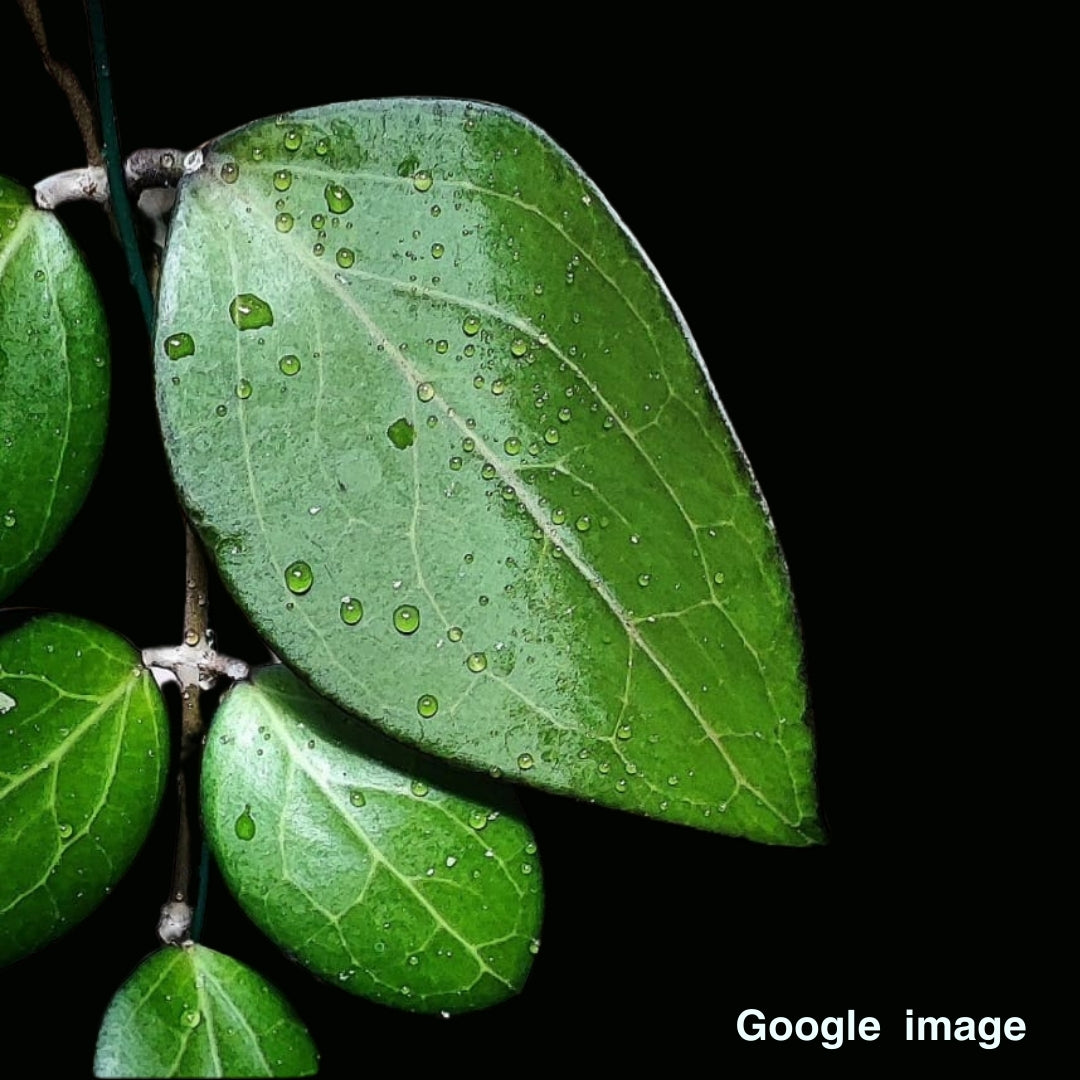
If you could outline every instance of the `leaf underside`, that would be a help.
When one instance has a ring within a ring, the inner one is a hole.
[[[66,931],[96,908],[136,855],[150,828],[162,795],[169,757],[167,717],[158,687],[130,644],[108,631],[70,616],[43,615],[0,637],[0,964],[14,960]]]
[[[9,594],[53,547],[80,506],[92,480],[104,442],[109,396],[108,345],[104,315],[92,280],[75,247],[54,215],[35,209],[30,192],[0,176],[0,599]]]
[[[541,873],[534,840],[521,819],[511,790],[479,777],[458,774],[384,737],[311,692],[281,665],[253,672],[252,682],[234,686],[216,714],[206,749],[202,779],[203,817],[214,855],[232,891],[251,918],[288,953],[340,988],[394,1007],[423,1012],[476,1010],[494,1004],[521,990],[538,947],[542,909]]]
[[[308,1076],[317,1073],[317,1052],[306,1029],[280,994],[255,972],[229,957],[199,945],[158,950],[145,960],[111,1000],[100,1028],[94,1066],[96,1077],[235,1077]]]
[[[773,843],[806,844],[819,839],[800,647],[789,581],[765,507],[683,321],[646,258],[595,187],[550,139],[520,117],[496,107],[424,100],[391,100],[324,107],[250,125],[206,145],[203,166],[181,184],[163,272],[155,343],[159,411],[176,482],[230,589],[278,653],[325,694],[398,738],[473,768],[648,815]]]

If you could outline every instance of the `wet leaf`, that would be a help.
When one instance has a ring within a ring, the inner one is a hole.
[[[37,617],[0,637],[0,964],[12,961],[60,935],[94,910],[121,876],[145,840],[162,795],[170,755],[166,711],[156,683],[130,644],[101,627],[69,616],[49,615]]]
[[[0,600],[13,590],[51,550],[80,506],[92,480],[104,442],[109,392],[107,327],[96,289],[83,261],[55,215],[35,209],[30,192],[0,176]]]
[[[469,766],[637,812],[774,843],[805,844],[819,839],[799,639],[788,577],[764,504],[680,315],[645,257],[597,190],[557,146],[522,118],[495,107],[413,100],[330,106],[251,125],[207,145],[203,167],[182,184],[163,274],[156,340],[159,408],[176,481],[231,590],[278,653],[324,693],[401,739]],[[417,705],[423,694],[440,703],[430,718]],[[194,348],[171,360],[170,343],[182,339]]]
[[[286,668],[278,666],[254,672],[252,683],[236,685],[217,711],[206,750],[202,783],[204,821],[214,854],[230,887],[249,916],[286,951],[341,989],[399,1008],[424,1012],[473,1010],[493,1004],[521,990],[539,942],[543,890],[536,846],[509,788],[452,771],[388,740],[312,693]]]
[[[94,1066],[96,1077],[235,1077],[310,1076],[317,1072],[317,1052],[309,1034],[283,997],[258,974],[230,957],[196,944],[187,947],[162,949],[145,960],[111,1000],[100,1028]]]

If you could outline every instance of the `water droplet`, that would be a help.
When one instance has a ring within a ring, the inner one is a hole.
[[[534,939],[530,942],[528,947],[530,954],[535,955],[539,953],[541,944],[539,940]]]
[[[507,385],[504,379],[498,378],[491,384],[491,392],[493,395],[500,396],[505,392]]]
[[[200,639],[200,635],[198,631],[192,628],[187,630],[184,636],[184,643],[190,647],[193,647],[197,645]]]
[[[339,615],[341,619],[346,625],[353,626],[360,622],[363,616],[363,608],[360,600],[350,596],[346,596],[341,599],[339,610]]]
[[[464,561],[469,564],[473,563],[474,559],[474,555],[471,553],[466,553],[463,557]]]
[[[587,532],[591,526],[591,518],[587,515],[582,515],[575,521],[575,528],[580,532]]]
[[[412,446],[415,440],[415,427],[403,416],[390,425],[387,430],[387,435],[393,445],[397,448],[403,450]]]
[[[428,785],[421,780],[413,780],[410,786],[410,789],[413,795],[419,798],[425,797],[429,790]]]
[[[290,129],[284,134],[283,141],[283,145],[287,151],[294,152],[300,148],[302,141],[302,133],[294,129]]]
[[[3,514],[3,523],[6,528],[13,528],[17,523],[17,517],[13,509],[10,509]]]
[[[353,200],[347,189],[341,184],[328,183],[324,190],[324,195],[329,211],[334,214],[342,214],[347,212],[353,207]]]
[[[525,339],[518,337],[513,340],[510,347],[510,350],[513,356],[519,358],[525,355],[528,349],[528,344]]]
[[[287,212],[281,212],[275,218],[275,226],[277,230],[282,233],[288,233],[294,227],[294,218],[292,214]]]
[[[393,623],[398,632],[408,635],[414,633],[420,626],[420,613],[416,606],[407,604],[398,606],[393,613]]]
[[[353,789],[350,793],[349,798],[350,804],[354,807],[359,808],[366,805],[366,798],[363,792],[357,789]]]
[[[628,782],[625,778],[621,778],[616,782],[615,787],[618,792],[623,793],[627,790],[628,786]]]
[[[506,438],[504,445],[504,449],[508,455],[517,455],[521,452],[522,446],[521,439],[514,436]]]
[[[469,818],[469,824],[474,830],[481,831],[488,825],[488,817],[485,811],[477,809],[471,812]]]
[[[474,314],[470,314],[463,319],[462,328],[463,332],[468,336],[475,336],[479,331],[481,327],[481,322],[480,317]]]
[[[673,787],[678,785],[679,781],[678,776],[673,774],[668,777],[667,780],[668,785]]]
[[[321,257],[325,252],[325,246],[320,242],[316,242],[312,247],[312,253],[317,257]]]
[[[637,579],[639,586],[644,587],[648,586],[651,581],[651,574],[642,572]]]
[[[481,475],[484,480],[492,480],[496,475],[496,467],[491,463],[486,463],[481,470]]]
[[[468,655],[466,661],[466,665],[468,669],[474,673],[479,673],[485,670],[487,666],[487,658],[485,653],[481,652],[475,652]]]
[[[234,389],[236,397],[240,399],[245,400],[251,397],[253,389],[251,382],[247,378],[242,378],[237,383]]]
[[[320,137],[315,144],[315,152],[319,157],[326,156],[329,151],[330,147],[329,139],[325,137]]]
[[[604,420],[602,425],[605,430],[609,430],[613,427],[615,422],[613,416],[607,415]]]
[[[473,383],[474,388],[480,389],[485,385],[485,380],[483,376],[478,374],[474,376]]]
[[[480,606],[487,606],[490,601],[488,595],[480,595],[478,598],[478,602]]]
[[[558,443],[560,438],[559,431],[553,427],[549,427],[544,434],[544,439],[547,444],[554,445]]]
[[[459,471],[463,465],[463,461],[461,457],[456,455],[449,458],[449,468],[454,471]]]
[[[561,525],[565,523],[567,518],[567,511],[563,508],[554,508],[551,514],[551,522],[556,525]]]
[[[285,581],[289,591],[297,595],[301,595],[307,593],[313,585],[313,573],[309,564],[301,560],[289,564],[284,573]]]
[[[425,718],[432,718],[437,712],[439,708],[437,698],[433,695],[429,694],[425,694],[420,696],[417,702],[417,711],[419,715]]]
[[[433,258],[438,259],[442,258],[445,252],[445,248],[443,244],[436,242],[431,245],[430,251]]]
[[[456,643],[461,641],[463,637],[463,631],[461,627],[455,626],[451,626],[448,630],[447,634],[449,641]]]
[[[417,388],[417,396],[420,401],[426,403],[431,401],[435,395],[435,390],[431,383],[427,382],[421,382]]]
[[[610,763],[606,761],[598,763],[598,770],[601,774],[606,775],[610,772]]]
[[[220,173],[221,179],[228,184],[232,184],[236,182],[239,176],[239,168],[237,164],[233,162],[226,162],[221,166]]]
[[[59,835],[61,840],[69,840],[73,834],[73,828],[69,823],[61,822],[58,826]]]
[[[431,189],[433,185],[433,178],[431,173],[426,170],[420,170],[413,174],[413,185],[416,190],[420,192],[425,192]]]
[[[444,354],[449,350],[449,342],[445,339],[441,339],[436,342],[435,348],[437,353]]]
[[[291,186],[293,177],[290,171],[286,169],[282,169],[275,172],[273,176],[273,185],[276,190],[282,192],[287,191]]]
[[[201,1023],[201,1015],[198,1009],[188,1009],[182,1015],[182,1021],[184,1025],[190,1028],[195,1028]]]
[[[250,804],[246,804],[242,813],[236,820],[235,825],[235,833],[240,840],[249,841],[254,837],[256,830],[256,824],[250,813]]]
[[[323,230],[326,222],[324,214],[316,213],[311,217],[311,224],[312,228],[318,231]]]
[[[239,294],[230,302],[229,309],[230,318],[241,331],[258,329],[263,327],[273,325],[274,319],[272,308],[266,301],[254,294]]]
[[[526,752],[519,755],[517,759],[517,764],[520,770],[530,770],[535,764],[533,757],[530,753]]]
[[[279,368],[281,372],[287,376],[295,376],[301,369],[301,362],[298,356],[294,354],[288,354],[281,357],[279,361]]]
[[[179,360],[195,353],[195,345],[193,337],[189,333],[181,332],[169,336],[164,340],[163,349],[168,358],[172,360]]]
[[[725,577],[722,572],[718,572],[713,575],[713,579],[714,583],[718,585],[723,584]]]

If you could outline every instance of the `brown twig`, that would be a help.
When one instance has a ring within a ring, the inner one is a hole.
[[[69,66],[59,61],[51,54],[42,17],[37,0],[17,0],[40,52],[45,68],[68,99],[69,105],[83,141],[89,166],[101,166],[105,162],[91,104],[76,76]]]

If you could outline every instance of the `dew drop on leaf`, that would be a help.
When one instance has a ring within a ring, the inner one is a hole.
[[[68,822],[61,822],[58,826],[58,830],[61,840],[65,840],[70,839],[73,834],[73,828]]]
[[[479,331],[481,327],[481,322],[480,317],[474,314],[470,314],[463,319],[462,328],[463,332],[468,336],[475,336]]]
[[[487,658],[485,653],[481,652],[476,652],[469,655],[466,660],[466,665],[471,672],[478,673],[484,671],[487,667]]]
[[[313,584],[314,577],[310,565],[300,559],[287,566],[284,575],[288,590],[297,595],[302,595],[309,591]]]
[[[184,332],[179,332],[166,338],[163,344],[165,354],[172,360],[178,360],[194,354],[195,350],[195,344],[191,334]]]
[[[236,182],[239,176],[239,166],[233,162],[225,162],[220,169],[220,175],[222,180],[228,184],[232,184]]]
[[[405,604],[397,607],[393,614],[393,623],[396,630],[401,633],[408,635],[414,633],[420,626],[420,614],[418,608],[413,605]]]
[[[526,752],[519,755],[517,759],[517,764],[520,769],[527,770],[533,768],[534,764],[533,756],[530,753]]]
[[[279,361],[279,368],[284,375],[289,376],[296,375],[301,369],[301,362],[298,356],[294,354],[288,354],[281,357]]]
[[[235,832],[237,837],[243,841],[249,841],[253,839],[256,831],[256,824],[250,812],[250,804],[247,804],[240,816],[236,819],[235,826]]]
[[[415,428],[406,418],[402,417],[390,424],[387,430],[387,435],[393,445],[400,450],[406,449],[413,445],[415,438]]]
[[[439,708],[437,698],[433,695],[429,694],[425,694],[420,696],[417,703],[417,711],[419,715],[425,718],[432,718],[437,712]]]
[[[418,798],[423,798],[428,794],[429,788],[427,784],[420,780],[413,780],[410,786],[411,793]]]
[[[348,212],[353,206],[353,198],[346,188],[342,184],[328,183],[325,188],[324,195],[329,211],[334,214],[342,214]]]
[[[344,596],[340,603],[339,614],[341,619],[346,625],[353,626],[360,622],[363,616],[363,608],[360,600],[350,596]]]
[[[271,306],[263,299],[252,293],[243,293],[234,297],[229,306],[230,317],[237,328],[243,331],[247,331],[273,325],[274,317]]]
[[[355,789],[350,792],[349,799],[350,803],[353,807],[360,808],[366,805],[366,798],[360,789]]]
[[[413,177],[413,185],[416,190],[420,192],[425,192],[431,189],[433,185],[433,178],[431,173],[426,170],[420,170],[415,173]]]

